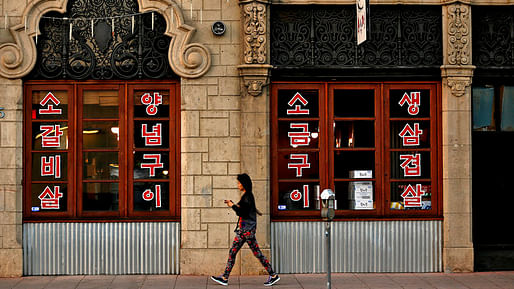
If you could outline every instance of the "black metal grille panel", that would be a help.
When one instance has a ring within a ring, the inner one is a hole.
[[[441,6],[371,6],[370,13],[370,33],[366,42],[359,46],[356,45],[355,20],[355,6],[339,5],[341,6],[273,6],[271,22],[271,63],[278,68],[311,67],[417,67],[439,67],[442,63],[442,41]]]
[[[485,7],[481,6],[474,6],[472,9],[473,64],[480,68],[514,68],[514,6]]]
[[[138,14],[137,0],[69,0],[66,14],[60,14],[53,12],[44,15],[40,22],[40,34],[37,40],[37,48],[38,54],[36,66],[28,78],[33,79],[117,79],[170,78],[175,76],[168,63],[168,50],[171,38],[163,34],[166,28],[166,21],[158,13],[154,13],[153,26],[152,30],[152,13]],[[110,17],[114,17],[114,33],[112,33],[112,21]],[[70,38],[70,21],[64,18],[73,19]],[[134,15],[134,25],[130,15]]]

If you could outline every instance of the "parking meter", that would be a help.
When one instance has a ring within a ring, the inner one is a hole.
[[[325,235],[326,251],[326,255],[327,281],[327,289],[331,289],[331,245],[330,240],[331,222],[335,215],[335,193],[330,189],[324,189],[321,194],[322,207],[321,210],[321,216],[325,222]]]
[[[325,221],[332,221],[335,216],[335,196],[334,192],[330,189],[325,189],[321,194],[322,203],[321,216]]]

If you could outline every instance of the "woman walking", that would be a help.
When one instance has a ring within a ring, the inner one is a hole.
[[[225,204],[233,209],[239,217],[236,229],[236,235],[229,253],[227,264],[224,272],[220,277],[211,276],[212,280],[222,285],[228,285],[228,279],[236,259],[236,255],[245,242],[248,244],[254,255],[261,263],[269,274],[268,280],[264,283],[264,286],[271,286],[280,280],[280,277],[275,273],[266,257],[262,254],[255,237],[257,222],[256,214],[263,215],[256,209],[254,196],[252,192],[252,182],[250,177],[246,174],[240,174],[237,176],[238,184],[238,188],[242,194],[240,201],[236,204],[229,200],[224,200]]]

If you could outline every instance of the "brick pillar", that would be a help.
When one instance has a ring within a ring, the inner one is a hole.
[[[472,236],[471,169],[471,87],[473,71],[475,67],[471,65],[471,12],[470,5],[455,2],[448,5],[443,6],[443,44],[444,64],[442,68],[442,143],[443,165],[443,210],[444,218],[443,233],[444,237],[443,246],[443,267],[445,272],[468,272],[473,271],[474,259]]]

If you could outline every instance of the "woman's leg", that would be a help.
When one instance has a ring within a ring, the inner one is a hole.
[[[231,248],[229,251],[229,256],[227,262],[227,263],[223,276],[227,280],[229,276],[235,262],[236,256],[238,252],[243,245],[245,241],[245,239],[238,234],[236,234]]]
[[[255,257],[259,260],[270,276],[275,274],[270,263],[267,259],[262,253],[258,245],[257,241],[255,237],[255,233],[252,234],[251,234],[246,238],[246,242],[247,242]]]

